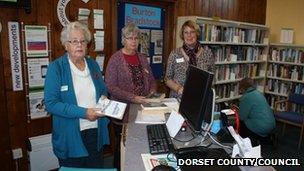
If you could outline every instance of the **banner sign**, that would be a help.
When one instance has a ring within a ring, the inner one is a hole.
[[[161,8],[154,7],[141,5],[129,4],[125,4],[125,25],[129,23],[135,23],[137,26],[142,27],[157,28],[161,28]]]
[[[57,4],[57,15],[60,22],[62,26],[65,26],[70,23],[66,15],[65,10],[66,7],[70,1],[71,0],[59,0]]]
[[[22,68],[21,63],[22,65],[21,56],[20,43],[19,26],[18,22],[8,22],[8,26],[9,42],[10,53],[11,67],[13,87],[13,91],[18,91],[23,90],[23,85]]]

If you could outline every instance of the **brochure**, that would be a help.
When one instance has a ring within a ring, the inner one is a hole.
[[[146,171],[151,171],[155,166],[160,165],[168,165],[175,168],[175,170],[179,170],[179,167],[177,165],[176,159],[174,155],[172,154],[169,155],[167,154],[156,155],[152,155],[149,153],[145,154],[141,154],[142,158],[145,168]]]
[[[99,109],[100,109],[100,113],[103,112],[106,116],[118,119],[122,119],[125,112],[125,110],[127,105],[128,104],[113,100],[110,100],[104,96],[102,96],[99,100],[97,104],[96,103],[96,108]]]

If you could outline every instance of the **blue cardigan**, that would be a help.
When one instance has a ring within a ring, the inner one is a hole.
[[[88,153],[82,141],[80,131],[79,118],[85,118],[86,112],[86,108],[80,107],[77,104],[76,96],[74,91],[72,77],[67,53],[62,56],[51,63],[48,67],[45,83],[44,92],[46,109],[52,116],[52,122],[53,126],[52,135],[52,141],[54,154],[59,158],[63,159],[71,157],[79,157],[88,156]],[[107,93],[106,89],[99,66],[93,59],[85,58],[96,90],[96,103],[101,95],[106,95]],[[98,145],[97,149],[100,150],[105,144],[109,144],[109,138],[108,127],[109,120],[105,117],[98,119]]]

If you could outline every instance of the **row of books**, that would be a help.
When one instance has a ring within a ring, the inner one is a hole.
[[[267,57],[268,56],[263,53],[263,48],[259,47],[255,47],[239,46],[211,46],[211,48],[216,60],[216,62],[223,61],[249,61],[266,60]]]
[[[303,50],[299,49],[286,48],[282,49],[272,48],[270,50],[271,57],[270,55],[270,60],[275,61],[289,62],[298,63],[304,63],[304,55]]]
[[[303,67],[301,66],[283,65],[281,64],[269,64],[268,67],[268,76],[284,78],[293,80],[304,81],[304,65]]]
[[[285,97],[269,95],[267,95],[266,98],[268,102],[273,109],[275,108],[275,102],[283,100],[284,100],[288,99]],[[292,104],[290,107],[291,111],[300,113],[304,113],[304,106],[302,105]],[[287,109],[286,103],[279,103],[276,109],[276,110],[283,111]]]
[[[281,94],[286,95],[291,93],[304,94],[304,85],[299,83],[295,84],[291,83],[293,82],[279,81],[281,80],[268,79],[267,82],[267,87],[266,85],[267,90],[272,92]]]
[[[200,29],[201,33],[200,34],[199,41],[220,42],[244,43],[260,43],[258,44],[267,43],[265,42],[266,40],[264,39],[268,39],[267,30],[257,29],[249,29],[233,27],[230,27],[218,25],[203,23],[200,24]]]
[[[216,85],[215,88],[216,94],[220,99],[225,98],[229,98],[234,97],[239,95],[239,84],[226,84],[222,85]]]
[[[234,64],[232,65],[221,65],[216,67],[215,74],[215,79],[216,81],[231,80],[238,79],[246,77],[253,77],[264,76],[265,72],[258,64]]]
[[[275,109],[275,102],[283,100],[286,100],[287,98],[282,96],[266,95],[266,99],[268,102],[268,103],[271,107],[271,108]],[[278,105],[276,110],[286,110],[286,108],[285,104],[280,104],[279,107]]]

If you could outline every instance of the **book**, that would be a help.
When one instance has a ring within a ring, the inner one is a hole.
[[[142,110],[157,110],[164,109],[168,109],[168,106],[164,104],[166,103],[161,102],[148,102],[150,103],[145,103],[141,104]]]
[[[118,119],[122,119],[124,115],[127,104],[118,101],[112,100],[107,99],[109,98],[101,97],[96,105],[96,107],[100,113],[103,112],[106,116]]]
[[[150,102],[154,103],[158,103],[162,101],[165,97],[165,93],[154,93],[152,94],[145,99],[148,103],[152,103]]]

